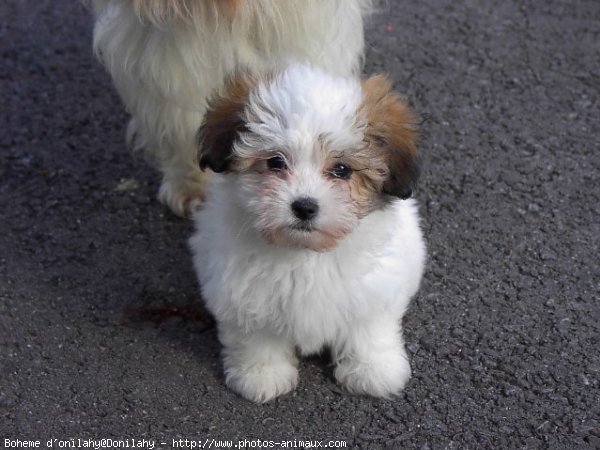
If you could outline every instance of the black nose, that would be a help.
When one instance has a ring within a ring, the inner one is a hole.
[[[301,198],[296,200],[291,204],[291,208],[295,216],[301,220],[305,221],[309,220],[313,218],[318,214],[319,208],[318,204],[315,199],[307,197],[305,198]]]

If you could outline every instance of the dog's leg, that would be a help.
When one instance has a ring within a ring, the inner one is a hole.
[[[133,138],[136,148],[143,148],[148,155],[155,161],[162,173],[162,180],[158,195],[159,200],[179,216],[188,216],[204,199],[204,190],[205,182],[212,173],[200,171],[198,164],[196,134],[203,117],[204,110],[189,111],[166,101],[160,103],[148,96],[144,102],[137,103],[144,106],[131,121],[129,133]]]
[[[223,354],[226,383],[233,390],[247,399],[257,402],[266,402],[295,388],[298,381],[297,361],[293,345],[284,338],[265,331],[242,333],[237,326],[224,326],[220,324],[219,329],[219,338],[224,346]]]
[[[337,366],[334,373],[337,380],[353,393],[370,395],[378,397],[389,397],[397,393],[405,386],[411,375],[410,365],[401,334],[400,321],[387,319],[374,320],[368,324],[359,324],[349,331],[345,341],[341,341],[334,344],[333,349],[334,356]]]
[[[161,169],[163,177],[159,190],[158,198],[162,203],[166,205],[176,214],[183,217],[188,215],[195,209],[200,206],[204,198],[204,185],[210,173],[201,171],[188,162],[180,162],[182,163],[161,164]]]

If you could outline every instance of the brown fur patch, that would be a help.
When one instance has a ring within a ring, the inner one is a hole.
[[[256,84],[256,79],[245,74],[241,74],[227,82],[221,95],[219,95],[209,103],[209,107],[198,133],[199,153],[199,163],[202,171],[207,167],[216,172],[221,172],[234,170],[233,145],[240,132],[245,129],[245,122],[243,116],[243,112],[248,100],[249,95],[252,89]]]
[[[245,0],[214,0],[219,3],[223,9],[227,12],[228,17],[232,20],[235,16],[237,12],[241,7],[242,3]]]
[[[240,133],[246,131],[244,112],[250,94],[259,82],[268,84],[273,77],[271,73],[263,74],[259,77],[253,76],[247,73],[240,73],[226,83],[221,94],[217,95],[209,104],[208,110],[197,136],[199,148],[199,163],[202,170],[209,168],[216,172],[232,171],[241,172],[252,170],[260,171],[266,169],[266,159],[274,155],[270,150],[258,151],[251,157],[236,157],[233,152],[233,146]]]
[[[365,137],[369,152],[387,163],[383,173],[376,176],[383,175],[385,179],[380,187],[382,193],[402,198],[409,198],[419,177],[419,160],[416,147],[417,137],[417,130],[415,116],[399,95],[391,90],[392,84],[386,76],[376,75],[362,82],[364,97],[362,109],[367,121]],[[377,186],[380,181],[374,180]]]
[[[359,171],[354,173],[350,181],[350,195],[357,208],[357,213],[359,217],[363,217],[370,212],[381,207],[380,197],[377,192],[381,192],[381,186],[383,183],[383,177],[379,176],[375,176],[371,173],[366,173],[366,171]]]
[[[353,204],[356,209],[356,214],[361,217],[378,208],[382,203],[380,199],[383,186],[388,171],[386,160],[366,146],[361,149],[355,149],[341,153],[330,155],[324,168],[324,172],[330,172],[336,164],[342,163],[351,167],[353,171],[350,178],[346,180],[332,178],[333,182],[341,184],[346,183],[348,186],[349,194]]]

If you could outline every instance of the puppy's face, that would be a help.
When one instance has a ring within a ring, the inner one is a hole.
[[[418,164],[415,146],[416,133],[413,115],[405,104],[390,90],[391,84],[385,77],[375,76],[361,83],[357,80],[333,77],[321,71],[302,66],[292,66],[284,72],[261,79],[241,75],[226,85],[222,94],[213,101],[199,132],[200,167],[233,174],[231,182],[237,185],[237,199],[244,208],[253,227],[270,243],[322,251],[333,248],[356,227],[362,217],[374,210],[382,208],[395,198],[409,198],[418,176]]]

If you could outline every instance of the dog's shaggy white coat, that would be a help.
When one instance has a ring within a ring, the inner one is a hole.
[[[93,47],[112,76],[115,86],[132,116],[128,134],[138,148],[142,147],[156,160],[164,176],[158,197],[177,214],[183,215],[201,201],[206,175],[198,170],[195,135],[206,111],[208,100],[214,92],[222,87],[226,78],[239,70],[260,73],[281,68],[290,60],[303,61],[341,75],[357,74],[362,64],[363,50],[363,17],[370,8],[371,0],[131,0],[92,0],[96,16]]]

